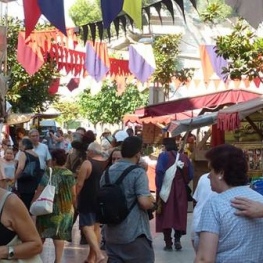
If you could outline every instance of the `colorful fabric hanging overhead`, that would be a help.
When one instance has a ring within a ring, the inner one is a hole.
[[[102,20],[92,23],[87,24],[82,26],[82,31],[84,42],[85,43],[88,37],[89,31],[90,31],[92,40],[95,41],[94,33],[93,35],[92,32],[93,31],[99,30],[100,22],[103,22],[103,27],[108,29],[113,21],[116,31],[118,37],[119,33],[119,28],[123,28],[125,32],[126,29],[123,22],[127,19],[129,20],[129,24],[133,25],[133,21],[138,28],[142,28],[142,15],[144,11],[147,14],[149,22],[151,14],[150,8],[154,7],[159,16],[161,21],[161,10],[163,7],[170,12],[170,13],[174,22],[173,1],[178,5],[182,12],[183,17],[185,21],[184,3],[188,0],[162,0],[158,1],[146,6],[142,7],[142,0],[101,0]],[[196,7],[196,0],[189,0],[195,9]],[[123,10],[128,16],[120,12]],[[110,32],[108,32],[108,36],[110,40]],[[122,24],[123,27],[118,26]]]
[[[68,84],[67,85],[67,89],[68,87],[69,91],[73,91],[75,89],[79,87],[80,82],[80,78],[71,78]]]
[[[142,29],[142,0],[138,0],[134,1],[135,0],[124,0],[123,9],[124,12],[130,16],[133,20],[135,24],[138,29]]]
[[[23,0],[24,15],[25,19],[26,37],[27,38],[34,29],[42,13],[48,20],[49,20],[49,22],[64,34],[67,35],[66,27],[65,23],[64,6],[64,0]]]
[[[39,47],[36,42],[27,42],[25,38],[25,34],[24,32],[20,32],[18,36],[17,58],[17,59],[19,63],[20,63],[29,75],[33,75],[34,74],[41,68],[44,63],[44,58],[40,48]]]
[[[53,80],[50,85],[48,92],[51,94],[56,94],[58,91],[60,84],[60,78],[57,78]]]
[[[155,70],[156,66],[152,47],[153,46],[149,45],[140,43],[138,44],[134,44],[129,46],[129,67],[130,71],[134,74],[136,78],[142,82],[145,82],[152,74]]]
[[[85,53],[74,50],[69,48],[70,46],[74,48],[76,37],[73,33],[73,29],[68,29],[67,31],[70,38],[64,37],[66,36],[59,31],[55,30],[33,31],[28,38],[25,38],[25,32],[20,32],[18,38],[18,43],[17,56],[18,62],[22,65],[29,75],[35,74],[41,67],[45,61],[48,57],[56,61],[59,69],[65,68],[67,73],[71,72],[76,75],[80,74],[83,69],[84,65],[84,61]]]
[[[101,0],[101,6],[102,16],[103,20],[104,28],[108,28],[113,21],[118,15],[121,11],[123,7],[123,1],[125,0]]]
[[[226,75],[222,74],[222,69],[223,67],[227,67],[227,61],[222,57],[217,55],[215,51],[215,46],[213,45],[201,45],[200,48],[200,55],[202,68],[205,82],[208,82],[211,76],[215,73],[219,76],[220,79],[225,81],[227,77]]]
[[[110,69],[110,64],[107,47],[106,43],[100,42],[96,42],[94,43],[90,41],[89,40],[86,44],[86,50],[85,67],[89,75],[93,77],[97,82],[102,80],[108,72]]]

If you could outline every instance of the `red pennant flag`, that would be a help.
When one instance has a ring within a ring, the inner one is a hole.
[[[25,34],[24,32],[20,32],[18,36],[17,58],[18,62],[19,62],[30,76],[34,74],[41,68],[44,63],[44,59],[40,48],[34,43],[30,42],[26,43],[25,38]]]
[[[27,38],[34,29],[41,15],[41,13],[37,0],[23,0],[23,4],[25,21],[25,28],[26,32],[25,37]]]

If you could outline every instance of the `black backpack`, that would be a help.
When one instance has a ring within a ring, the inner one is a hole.
[[[134,169],[140,167],[137,165],[132,165],[126,168],[114,184],[110,182],[108,168],[105,172],[105,184],[99,190],[97,195],[96,206],[96,219],[98,223],[105,224],[118,224],[122,222],[128,215],[135,205],[137,201],[136,198],[130,208],[128,208],[126,198],[122,189],[120,185],[123,180],[128,173]]]

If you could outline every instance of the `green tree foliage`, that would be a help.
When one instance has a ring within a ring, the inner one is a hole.
[[[52,62],[48,62],[44,64],[40,70],[32,76],[29,76],[25,70],[18,62],[16,57],[17,53],[18,33],[24,29],[22,25],[22,21],[14,18],[8,20],[8,36],[7,40],[8,44],[7,53],[7,74],[10,76],[9,87],[6,98],[12,105],[12,110],[17,113],[40,112],[46,110],[49,104],[50,104],[58,98],[56,96],[48,93],[48,89],[50,85],[53,78],[58,75],[56,64]]]
[[[153,46],[153,50],[155,58],[156,64],[156,69],[153,75],[154,82],[158,82],[162,84],[163,88],[164,88],[165,98],[167,98],[169,91],[169,83],[171,82],[171,78],[176,70],[176,62],[179,51],[179,44],[183,35],[179,34],[177,35],[166,35],[157,37],[154,41]]]
[[[113,124],[121,122],[124,114],[133,112],[136,108],[147,105],[149,95],[148,91],[143,92],[139,92],[137,88],[133,85],[128,85],[124,93],[120,97],[117,93],[117,86],[115,82],[111,83],[106,81],[103,85],[101,91],[97,95],[93,96],[91,95],[90,90],[85,90],[80,96],[79,103],[81,111],[82,116],[90,120],[93,124],[102,123],[108,123]]]
[[[221,56],[228,61],[228,67],[223,69],[223,73],[227,74],[232,79],[240,79],[246,77],[250,80],[256,77],[259,77],[260,73],[262,73],[263,57],[262,58],[263,50],[263,38],[257,37],[250,27],[241,18],[235,25],[233,30],[231,34],[217,37],[216,42],[216,53]]]
[[[79,118],[80,116],[80,112],[79,114],[80,109],[79,104],[75,102],[65,101],[58,101],[60,102],[55,102],[52,106],[62,114],[57,118],[56,117],[56,121],[62,125],[60,126],[64,126],[65,123],[68,123]]]
[[[85,24],[102,20],[102,16],[100,6],[100,1],[98,0],[77,0],[71,7],[69,10],[69,15],[76,26],[86,25]]]
[[[200,15],[200,17],[203,22],[215,24],[221,22],[225,19],[232,13],[232,9],[230,6],[226,5],[224,0],[204,0],[200,1],[200,0],[198,2],[198,8]]]

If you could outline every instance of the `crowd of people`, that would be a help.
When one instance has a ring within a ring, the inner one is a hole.
[[[6,259],[11,260],[33,258],[36,263],[41,262],[41,252],[46,238],[52,239],[55,248],[54,263],[62,263],[65,241],[72,242],[72,228],[77,221],[81,235],[81,244],[88,244],[86,263],[103,263],[107,259],[107,263],[130,263],[137,262],[154,263],[155,258],[150,227],[153,212],[155,212],[156,232],[162,233],[165,251],[182,250],[181,237],[186,234],[188,197],[187,186],[194,176],[194,169],[189,157],[178,149],[175,138],[163,138],[163,151],[159,154],[155,171],[156,197],[150,192],[147,171],[148,167],[141,155],[143,144],[142,139],[134,134],[132,129],[110,132],[106,128],[99,139],[92,131],[79,126],[65,146],[63,133],[50,131],[50,141],[45,140],[41,142],[40,133],[36,128],[26,132],[20,129],[14,143],[7,137],[2,139],[2,153],[0,160],[0,261]],[[206,154],[209,172],[200,178],[193,197],[197,203],[194,209],[191,233],[193,248],[196,254],[194,263],[205,262],[263,262],[263,244],[260,237],[263,232],[263,196],[248,187],[247,162],[242,150],[231,145],[220,145],[209,150]],[[98,206],[97,197],[101,188],[108,184],[105,171],[112,182],[116,182],[127,168],[136,165],[121,182],[121,186],[128,210],[126,216],[118,224],[102,224],[97,217]],[[34,217],[30,213],[30,205],[38,198],[49,181],[55,188],[53,213]],[[30,176],[27,168],[30,164],[34,169],[34,174]],[[17,150],[13,149],[17,143]]]

